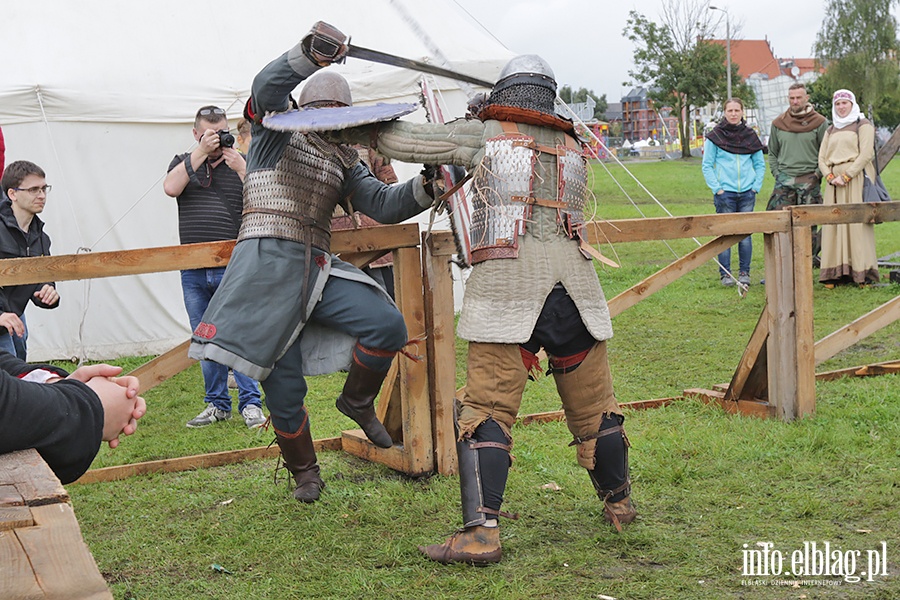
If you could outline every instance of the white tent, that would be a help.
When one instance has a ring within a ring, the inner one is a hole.
[[[5,61],[0,86],[0,122],[7,145],[6,162],[23,159],[42,165],[53,190],[43,215],[54,255],[178,245],[176,203],[162,192],[162,180],[172,156],[192,148],[191,123],[199,106],[214,103],[226,109],[233,124],[239,116],[253,77],[264,65],[300,40],[315,20],[327,20],[352,37],[351,43],[414,59],[434,62],[491,82],[512,55],[450,0],[415,2],[411,0],[333,0],[329,2],[221,1],[212,4],[180,0],[126,3],[113,0],[34,0],[5,4],[0,52]],[[189,330],[177,272],[58,283],[62,305],[52,312],[29,307],[29,359],[99,358],[160,353],[187,339]],[[349,79],[356,103],[417,101],[419,73],[350,59],[335,68]],[[450,116],[463,115],[468,86],[444,79],[437,81]],[[422,109],[406,119],[425,120]],[[266,290],[260,290],[261,310]]]

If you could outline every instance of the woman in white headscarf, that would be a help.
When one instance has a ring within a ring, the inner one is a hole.
[[[862,117],[854,93],[843,88],[833,94],[832,124],[827,131],[820,147],[818,158],[819,167],[827,182],[823,197],[824,205],[840,205],[863,202],[863,172],[867,173],[870,180],[875,180],[875,170],[872,164],[874,156],[874,127],[868,120]],[[855,283],[861,285],[877,282],[879,277],[875,247],[875,233],[873,224],[854,223],[850,224],[824,225],[822,229],[822,243],[820,281],[830,288],[842,283]]]

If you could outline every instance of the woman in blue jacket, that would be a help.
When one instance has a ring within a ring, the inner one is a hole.
[[[725,117],[706,137],[702,166],[702,170],[706,183],[713,193],[716,213],[753,212],[757,193],[761,189],[765,172],[765,164],[763,156],[763,145],[758,136],[745,122],[743,102],[737,98],[731,98],[725,102]],[[739,263],[739,273],[737,281],[744,286],[750,286],[750,266],[752,254],[752,238],[748,236],[738,243]],[[731,271],[731,248],[718,255],[721,283],[726,286],[732,286],[736,283]]]

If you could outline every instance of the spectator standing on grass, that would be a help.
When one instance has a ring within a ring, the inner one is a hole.
[[[730,98],[724,105],[725,116],[706,137],[702,162],[702,170],[707,186],[712,189],[716,213],[741,213],[753,211],[757,194],[761,189],[765,172],[765,162],[763,156],[763,146],[757,134],[745,123],[743,101],[737,98]],[[750,267],[752,255],[752,238],[748,236],[738,243],[739,271],[737,282],[744,286],[750,286]],[[736,282],[731,271],[731,249],[728,248],[718,255],[721,283],[725,286],[734,286]]]
[[[850,90],[842,89],[833,94],[833,125],[828,128],[819,151],[818,159],[819,167],[828,182],[824,197],[824,205],[843,205],[863,202],[864,173],[874,182],[876,175],[874,165],[874,126],[862,116],[854,94]],[[822,251],[820,280],[827,288],[833,288],[835,284],[855,283],[861,286],[879,281],[874,224],[858,223],[822,225]]]
[[[828,127],[827,119],[816,111],[810,103],[804,83],[793,83],[788,90],[789,109],[772,122],[768,146],[769,167],[776,182],[766,210],[778,210],[789,206],[822,204],[821,183],[822,175],[818,166],[818,153]],[[818,229],[814,224],[813,229],[813,259],[816,264],[819,260],[820,244]]]
[[[37,215],[43,211],[51,188],[46,182],[45,173],[39,166],[28,161],[15,161],[6,168],[0,182],[3,197],[0,201],[0,259],[36,256],[46,256],[50,254],[50,239],[43,230],[44,223]],[[0,350],[4,350],[23,360],[27,360],[27,343],[28,331],[24,311],[29,301],[42,308],[49,309],[58,307],[60,298],[53,282],[0,287]]]
[[[196,114],[192,133],[198,145],[191,152],[174,156],[163,184],[167,196],[177,198],[180,242],[186,244],[236,239],[240,225],[243,200],[243,182],[246,166],[243,156],[232,147],[236,139],[229,134],[225,110],[214,106],[203,106]],[[230,419],[232,415],[232,400],[228,388],[228,367],[211,361],[201,361],[207,407],[186,425],[195,428]],[[192,329],[197,327],[225,272],[225,266],[181,271],[184,301]],[[265,423],[258,382],[247,376],[235,371],[239,400],[238,409],[248,428],[258,428]]]

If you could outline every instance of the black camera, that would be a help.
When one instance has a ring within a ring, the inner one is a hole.
[[[232,148],[235,143],[235,137],[227,130],[221,130],[217,132],[221,148]]]

